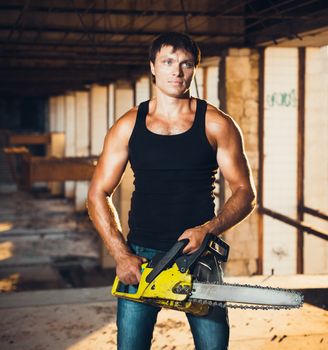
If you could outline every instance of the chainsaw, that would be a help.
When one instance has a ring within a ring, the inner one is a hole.
[[[226,307],[246,309],[288,309],[301,307],[303,303],[303,294],[291,290],[253,285],[229,284],[222,281],[221,262],[227,262],[229,253],[229,245],[218,237],[207,233],[200,248],[192,254],[183,254],[182,251],[189,241],[188,239],[178,240],[167,253],[158,254],[151,261],[141,264],[141,278],[139,284],[135,286],[132,293],[130,286],[124,284],[116,277],[111,291],[114,296],[161,307],[173,309],[201,316],[207,314],[212,307]]]

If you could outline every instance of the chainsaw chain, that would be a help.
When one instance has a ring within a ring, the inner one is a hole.
[[[296,291],[291,291],[298,295],[301,299],[300,304],[296,306],[272,305],[265,305],[243,304],[241,303],[235,304],[210,300],[198,299],[191,299],[195,302],[206,305],[224,308],[229,307],[229,308],[238,309],[264,310],[279,310],[284,309],[286,310],[303,307],[304,297],[301,293]],[[262,286],[258,285],[240,284],[234,284],[214,282],[206,282],[195,280],[195,282],[206,284],[218,284],[227,286],[242,287],[258,288],[268,290],[274,290],[288,292],[292,292],[289,290],[277,287]],[[190,297],[193,293],[189,293]]]

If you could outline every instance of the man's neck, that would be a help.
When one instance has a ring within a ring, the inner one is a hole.
[[[177,117],[182,114],[191,112],[191,107],[192,99],[189,93],[181,97],[173,97],[165,95],[161,93],[158,93],[155,100],[154,108],[152,112],[157,115],[161,115],[168,118],[173,118]]]

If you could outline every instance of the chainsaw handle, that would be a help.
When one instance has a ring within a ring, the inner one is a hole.
[[[218,258],[219,262],[220,261],[226,262],[228,260],[229,250],[230,248],[228,244],[218,237],[212,234],[206,234],[206,235],[199,249],[195,252],[191,254],[187,254],[183,255],[176,260],[180,272],[186,272],[187,270],[192,268],[205,251],[209,251]]]
[[[178,241],[173,245],[173,246],[161,259],[147,276],[146,278],[146,282],[149,283],[153,281],[160,273],[175,262],[177,257],[181,255],[182,252],[185,247],[189,242],[189,239],[183,239]]]
[[[224,241],[220,238],[214,235],[211,235],[211,241],[210,241],[208,246],[208,250],[212,252],[220,261],[227,262],[229,254],[230,246]]]

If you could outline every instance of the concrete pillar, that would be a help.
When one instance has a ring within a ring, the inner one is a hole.
[[[150,83],[149,78],[148,76],[144,76],[142,77],[136,81],[135,91],[136,105],[138,105],[142,102],[150,99]]]
[[[264,142],[264,164],[263,201],[265,207],[293,218],[297,216],[297,194],[296,190],[297,176],[297,130],[298,108],[298,50],[294,48],[273,48],[265,49],[265,60],[264,123],[265,127]],[[263,270],[265,274],[271,273],[272,269],[278,274],[291,274],[296,273],[296,248],[297,244],[296,237],[296,229],[270,217],[264,215],[263,226]]]
[[[47,155],[53,157],[63,157],[65,150],[65,136],[64,132],[65,126],[65,117],[64,100],[64,96],[58,96],[50,98],[50,107],[49,111],[50,119],[50,132],[54,134],[51,137],[51,141],[47,151]],[[52,195],[62,195],[64,190],[63,184],[59,182],[49,182],[48,187]]]
[[[75,125],[76,121],[75,112],[75,94],[69,94],[65,96],[65,132],[66,136],[65,151],[65,157],[71,157],[75,156]],[[65,197],[70,198],[74,198],[75,192],[75,181],[65,181]]]
[[[76,156],[89,156],[90,148],[89,125],[90,127],[89,114],[89,92],[84,91],[80,91],[75,93],[75,112],[76,110],[75,119],[75,142]],[[88,187],[88,181],[76,181],[75,196],[75,208],[77,212],[80,212],[86,210],[86,202]]]
[[[194,97],[204,98],[204,91],[203,87],[204,79],[204,71],[203,67],[198,67],[196,70],[196,74],[194,79],[191,85],[191,95]],[[197,92],[197,90],[199,95],[198,97]],[[197,88],[196,85],[196,81],[197,83]]]
[[[49,98],[49,132],[55,131],[56,129],[56,122],[57,106],[56,99],[58,98],[55,96]]]
[[[59,132],[64,132],[65,128],[65,96],[61,95],[62,96],[58,96],[56,102],[57,102],[57,106],[56,125],[56,131]]]
[[[258,62],[259,56],[257,50],[243,49],[230,49],[226,57],[225,82],[220,81],[221,84],[225,84],[226,92],[226,111],[238,123],[244,136],[244,143],[246,152],[254,175],[255,183],[257,183],[258,163],[258,140],[257,136],[258,122],[258,100],[259,96],[258,73]],[[225,234],[224,237],[228,243],[232,246],[229,261],[225,266],[225,273],[228,275],[250,275],[257,272],[258,244],[258,237],[257,214],[253,213],[251,216]],[[227,192],[226,198],[230,197],[230,191],[227,185]]]
[[[102,152],[103,143],[108,127],[108,90],[107,86],[93,85],[90,92],[90,118],[91,140],[90,138],[91,146],[91,155],[98,155]]]
[[[115,83],[114,85],[113,83],[108,86],[108,128],[109,128],[114,124],[115,120]]]
[[[328,63],[328,46],[320,48],[306,48],[306,55],[305,99],[305,167],[304,190],[304,198],[305,206],[318,210],[324,213],[328,213],[328,160],[327,151],[328,139]],[[304,242],[304,272],[308,274],[328,273],[328,242],[311,235],[305,233]],[[328,222],[310,215],[306,214],[304,218],[306,223],[312,227],[324,231],[328,232]]]
[[[206,70],[204,76],[204,98],[210,103],[217,107],[219,107],[218,89],[219,81],[219,58],[215,58],[211,63],[211,64],[206,65]]]

